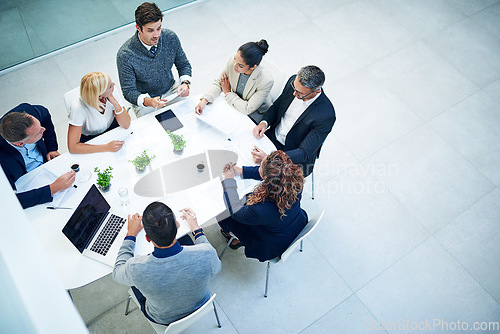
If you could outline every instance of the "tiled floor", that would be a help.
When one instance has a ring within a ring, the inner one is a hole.
[[[278,1],[208,0],[166,15],[164,25],[176,31],[194,68],[193,94],[201,94],[239,45],[250,40],[267,39],[271,46],[267,58],[282,67],[288,77],[306,64],[317,64],[325,70],[327,79],[324,89],[336,108],[337,122],[323,149],[316,167],[315,201],[306,193],[303,205],[311,215],[323,207],[326,211],[324,221],[304,244],[304,252],[295,254],[284,264],[271,268],[269,297],[264,299],[265,264],[244,258],[242,250],[226,252],[222,260],[222,272],[212,281],[211,288],[215,293],[223,328],[217,329],[212,314],[185,332],[194,333],[368,333],[386,326],[388,334],[406,331],[394,325],[425,326],[427,322],[438,327],[413,332],[448,333],[458,321],[469,323],[468,333],[499,333],[500,329],[474,330],[474,322],[500,322],[500,62],[500,3],[496,0],[342,0]],[[39,103],[48,106],[54,117],[61,145],[64,152],[67,123],[62,94],[77,86],[82,75],[88,71],[103,70],[116,79],[115,55],[118,48],[134,32],[132,27],[110,36],[0,77],[0,98],[4,112],[21,102]],[[125,318],[124,313],[127,288],[107,277],[71,293],[91,333],[153,333],[152,329],[137,309]],[[221,252],[224,243],[215,224],[207,228],[209,241]]]

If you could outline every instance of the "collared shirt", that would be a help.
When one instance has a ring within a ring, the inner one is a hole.
[[[137,99],[137,105],[143,107],[147,107],[144,105],[144,101],[146,97],[151,97],[148,92],[143,94],[139,95]],[[187,81],[192,82],[192,78],[188,75],[184,75],[179,78],[180,82]],[[139,41],[140,41],[145,48],[146,48],[149,52],[152,46],[153,45],[148,45],[144,43],[140,37],[138,36]],[[158,52],[158,47],[157,50],[156,52]],[[157,47],[159,46],[157,45],[156,45]]]
[[[297,120],[308,107],[320,96],[321,92],[310,100],[304,101],[295,97],[294,98],[275,130],[275,134],[276,138],[281,144],[285,145],[286,137],[288,133],[291,129]]]
[[[38,150],[36,143],[29,144],[25,144],[20,147],[13,144],[7,141],[11,146],[18,150],[23,158],[26,168],[27,172],[29,172],[43,164],[44,162],[42,154]]]

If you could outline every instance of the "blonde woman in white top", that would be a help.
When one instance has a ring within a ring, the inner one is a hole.
[[[102,145],[96,145],[86,144],[87,141],[95,137],[116,127],[120,126],[126,129],[130,126],[131,120],[130,116],[122,105],[113,94],[115,84],[107,74],[100,72],[92,72],[85,75],[81,80],[80,91],[80,96],[73,103],[70,109],[68,135],[68,148],[71,153],[80,153],[78,154],[101,152],[117,152],[122,146],[124,141],[114,140]]]

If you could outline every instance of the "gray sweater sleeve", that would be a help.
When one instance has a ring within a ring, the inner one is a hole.
[[[211,266],[212,270],[211,275],[213,276],[220,272],[221,268],[221,262],[218,256],[216,251],[209,242],[206,236],[202,235],[195,239],[195,243],[196,245],[201,244],[208,244],[211,250],[210,249],[211,257]]]
[[[232,216],[241,209],[244,205],[246,201],[246,194],[240,201],[237,189],[237,184],[235,178],[229,178],[222,181],[222,183],[224,194],[224,202],[229,212]]]
[[[113,271],[112,276],[116,281],[122,284],[131,286],[134,285],[132,278],[129,274],[130,270],[128,268],[127,260],[134,257],[134,252],[136,243],[132,240],[124,240],[117,257]]]

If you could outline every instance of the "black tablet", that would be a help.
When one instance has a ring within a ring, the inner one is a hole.
[[[165,130],[169,130],[173,132],[178,129],[183,127],[183,125],[180,121],[176,116],[173,111],[169,109],[169,110],[163,112],[155,116],[157,120],[158,120]]]

